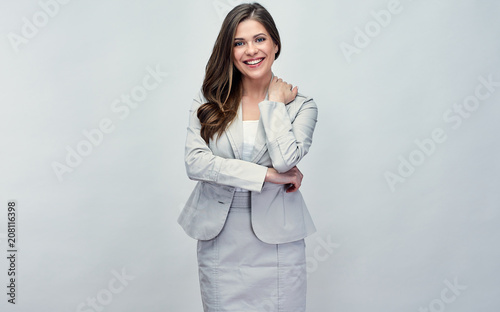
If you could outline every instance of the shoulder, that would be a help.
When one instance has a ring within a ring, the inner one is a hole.
[[[300,93],[298,93],[295,99],[291,102],[286,105],[289,111],[291,110],[294,111],[298,112],[305,109],[312,109],[317,110],[317,106],[313,98]]]
[[[294,102],[300,105],[304,104],[305,103],[310,103],[310,102],[314,103],[314,101],[312,97],[305,95],[299,92],[296,97],[292,103],[294,103]]]
[[[207,103],[207,101],[203,94],[203,92],[200,87],[200,90],[194,95],[190,111],[196,110],[203,104]]]

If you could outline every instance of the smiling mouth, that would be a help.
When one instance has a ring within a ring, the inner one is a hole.
[[[258,64],[264,60],[264,58],[259,58],[261,59],[256,59],[248,61],[247,61],[242,62],[248,65],[254,65]]]

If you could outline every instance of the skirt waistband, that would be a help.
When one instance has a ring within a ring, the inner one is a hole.
[[[250,208],[251,206],[251,192],[234,192],[234,194],[232,202],[230,208]]]

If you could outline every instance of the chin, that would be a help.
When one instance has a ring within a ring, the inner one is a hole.
[[[251,72],[240,71],[240,72],[244,78],[255,80],[262,79],[266,79],[270,72],[271,74],[271,68],[268,69],[265,69],[257,71],[249,71]]]

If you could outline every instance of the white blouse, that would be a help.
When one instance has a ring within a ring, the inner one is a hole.
[[[258,125],[259,120],[243,120],[243,137],[242,156],[242,160],[251,161],[251,158],[254,146],[256,134],[257,133]],[[236,187],[236,191],[244,192],[248,192],[248,190]]]

